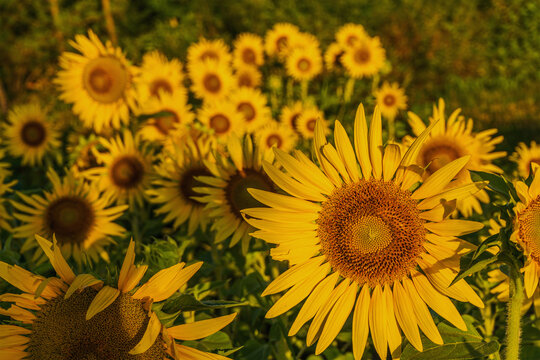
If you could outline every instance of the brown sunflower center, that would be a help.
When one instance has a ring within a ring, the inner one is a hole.
[[[354,61],[360,64],[364,64],[368,62],[370,60],[371,56],[371,55],[368,49],[361,47],[362,48],[358,48],[354,53]]]
[[[271,147],[275,146],[278,148],[280,148],[283,142],[283,141],[280,135],[276,134],[270,134],[266,139],[266,144],[268,148],[273,148]]]
[[[254,107],[251,103],[247,102],[243,102],[237,105],[237,111],[243,114],[244,118],[247,122],[251,122],[255,117],[256,116],[256,112]]]
[[[297,123],[299,116],[300,118],[301,113],[299,112],[294,114],[290,117],[290,120],[291,126],[296,132],[297,128]]]
[[[240,211],[247,208],[260,207],[263,205],[253,198],[246,189],[252,188],[269,191],[274,191],[275,188],[271,180],[262,172],[252,169],[244,169],[243,171],[239,171],[232,176],[231,176],[225,189],[225,193],[229,204],[233,212],[238,218],[242,219]]]
[[[230,119],[226,116],[222,114],[216,114],[210,118],[209,124],[216,134],[220,134],[227,133],[229,130],[231,126]]]
[[[423,220],[419,218],[419,211],[416,206],[416,202],[410,198],[410,193],[401,190],[394,183],[377,180],[361,180],[357,183],[346,185],[334,191],[322,207],[317,223],[318,227],[317,232],[320,239],[322,251],[335,269],[344,277],[350,278],[361,284],[366,283],[370,286],[389,284],[407,274],[409,270],[415,266],[415,260],[421,252],[426,233]]]
[[[531,252],[531,256],[539,266],[540,264],[540,195],[536,199],[532,200],[524,210],[518,214],[518,233],[519,237],[523,242],[528,250]]]
[[[287,46],[288,42],[288,40],[287,36],[281,36],[276,39],[276,44],[278,52],[284,51]]]
[[[352,46],[359,40],[357,36],[353,34],[349,35],[348,35],[346,39],[346,43],[348,46]]]
[[[393,106],[396,102],[396,97],[392,94],[388,94],[384,96],[383,101],[384,105],[388,106],[389,107]]]
[[[302,72],[307,72],[309,71],[311,67],[311,63],[308,59],[302,58],[297,63],[297,68]]]
[[[90,203],[84,198],[76,196],[63,196],[50,203],[45,212],[45,223],[50,234],[54,234],[60,244],[82,244],[85,240],[95,224],[95,213]]]
[[[316,124],[316,119],[314,118],[310,119],[306,122],[306,127],[309,131],[313,132],[315,128]]]
[[[423,167],[428,166],[427,173],[431,174],[453,161],[467,154],[461,150],[454,140],[443,136],[436,136],[438,137],[433,137],[426,142],[422,148],[419,155],[419,159]],[[464,168],[460,173],[460,174],[467,170]]]
[[[164,79],[157,79],[153,81],[152,82],[150,86],[150,92],[152,96],[157,97],[158,97],[160,92],[162,91],[166,93],[170,94],[174,91],[173,90],[172,86],[168,80]]]
[[[121,157],[115,161],[111,168],[110,174],[112,182],[119,187],[127,189],[133,188],[139,185],[143,178],[144,174],[144,166],[140,159],[134,156],[130,155],[125,156]]]
[[[120,294],[112,304],[89,320],[84,319],[90,304],[97,294],[96,290],[88,288],[79,293],[75,293],[67,299],[61,296],[49,300],[36,314],[36,319],[32,325],[32,332],[29,336],[30,341],[26,350],[31,360],[99,360],[103,359],[126,360],[161,360],[166,358],[164,345],[159,336],[153,345],[144,354],[130,355],[129,351],[141,340],[149,321],[148,311],[144,309],[141,301],[133,299],[129,294]]]
[[[256,55],[254,50],[250,48],[247,48],[243,50],[242,55],[242,59],[244,63],[249,64],[254,64],[256,59]]]
[[[41,145],[45,141],[46,137],[47,131],[43,124],[38,121],[32,120],[27,122],[23,125],[20,133],[21,139],[24,143],[26,145],[30,147],[37,147]]]
[[[218,55],[215,51],[211,50],[206,50],[201,54],[200,59],[203,61],[210,60],[214,60],[218,61],[219,60],[219,56]]]
[[[206,89],[207,90],[212,93],[218,93],[221,89],[222,86],[220,78],[215,74],[208,74],[204,77],[203,84]]]
[[[128,85],[129,75],[127,70],[118,58],[112,57],[99,57],[89,61],[84,68],[83,75],[83,85],[88,94],[96,101],[102,103],[111,103],[116,101],[122,97]]]
[[[253,87],[253,84],[254,82],[252,78],[247,72],[242,72],[238,78],[238,85],[241,87]]]
[[[180,186],[180,191],[184,200],[191,203],[195,205],[201,205],[201,203],[191,198],[194,196],[200,196],[200,194],[194,191],[193,188],[196,187],[206,186],[206,184],[200,182],[195,179],[195,177],[202,176],[213,176],[206,168],[201,166],[197,166],[187,170],[182,174],[179,184]]]
[[[175,124],[179,124],[180,120],[175,112],[169,109],[163,109],[162,111],[166,112],[165,111],[170,113],[170,115],[160,116],[162,117],[157,117],[154,124],[158,131],[164,135],[168,135],[170,131],[170,130],[174,128]]]

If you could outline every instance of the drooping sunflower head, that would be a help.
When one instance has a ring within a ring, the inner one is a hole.
[[[262,151],[268,151],[275,147],[287,153],[293,150],[297,143],[298,139],[298,135],[288,126],[282,123],[273,121],[268,124],[256,132],[256,142]]]
[[[342,65],[342,57],[344,53],[343,46],[338,43],[334,42],[328,46],[324,55],[324,59],[326,67],[329,71],[336,69]]]
[[[315,132],[316,124],[319,119],[321,122],[327,133],[328,127],[327,121],[325,120],[323,111],[313,106],[304,109],[298,118],[296,125],[296,129],[301,136],[305,139],[313,139]]]
[[[298,120],[302,114],[304,107],[302,102],[296,102],[293,104],[288,106],[284,106],[281,111],[280,120],[282,124],[287,126],[296,133],[300,134],[298,127]]]
[[[251,133],[263,126],[271,119],[271,113],[270,109],[267,105],[267,100],[265,95],[260,90],[243,87],[230,94],[230,102],[236,107],[236,111],[241,114],[243,121],[243,126],[246,132]]]
[[[529,148],[525,143],[519,143],[511,159],[517,163],[518,169],[518,173],[521,177],[525,179],[529,177],[530,173],[530,167],[536,165],[540,165],[540,147],[535,141],[531,141]]]
[[[225,100],[205,103],[198,113],[198,120],[208,128],[218,140],[222,142],[227,140],[230,135],[234,133],[239,135],[243,134],[246,130],[243,124],[243,114],[237,111],[237,106],[232,102]]]
[[[342,26],[336,33],[336,39],[338,43],[343,47],[353,47],[362,41],[369,38],[369,36],[362,25],[349,23]]]
[[[182,69],[182,65],[179,60],[173,59],[169,61],[164,55],[157,51],[152,51],[144,55],[143,58],[140,74],[136,84],[139,98],[139,103],[144,104],[150,98],[159,98],[162,93],[170,95],[179,93],[187,97],[186,91],[183,85],[184,75]]]
[[[283,56],[287,54],[289,50],[289,46],[300,33],[298,27],[289,23],[278,23],[274,25],[272,29],[267,32],[265,38],[265,47],[266,53],[270,56]]]
[[[247,222],[258,230],[252,235],[278,246],[270,250],[274,260],[287,260],[292,267],[269,284],[262,295],[268,295],[290,289],[265,315],[270,318],[284,313],[306,299],[288,334],[293,336],[308,320],[313,319],[307,333],[307,346],[317,342],[316,355],[325,350],[338,334],[354,309],[352,331],[354,358],[361,359],[369,332],[375,348],[381,358],[385,360],[389,349],[392,357],[399,357],[402,331],[413,346],[422,351],[419,327],[431,341],[441,345],[443,341],[431,318],[429,307],[460,329],[466,329],[465,323],[448,297],[483,307],[483,302],[463,279],[449,286],[459,269],[460,256],[475,247],[457,237],[479,230],[484,225],[471,221],[447,219],[455,206],[455,199],[471,194],[483,187],[485,183],[474,183],[445,190],[469,160],[468,156],[457,159],[423,181],[414,159],[434,125],[427,128],[403,155],[398,144],[383,145],[381,115],[377,106],[368,129],[363,109],[360,105],[354,125],[354,142],[350,141],[343,126],[336,120],[334,131],[334,146],[327,142],[323,122],[317,121],[313,145],[319,167],[301,152],[290,155],[275,149],[276,165],[263,162],[263,167],[270,179],[289,195],[251,189],[250,193],[267,208],[243,209]]]
[[[61,92],[60,99],[73,104],[73,112],[77,114],[87,127],[93,127],[96,132],[100,132],[105,128],[112,127],[117,129],[123,124],[127,124],[129,120],[129,110],[135,108],[136,91],[133,85],[139,70],[129,63],[120,49],[114,47],[109,43],[104,45],[94,33],[90,30],[87,37],[82,35],[77,35],[71,44],[80,54],[68,52],[63,53],[60,59],[60,65],[62,69],[58,73],[55,82],[60,88]]]
[[[404,110],[407,106],[407,97],[405,94],[404,89],[400,88],[398,83],[394,83],[390,84],[388,82],[384,82],[382,87],[376,90],[374,94],[377,104],[381,111],[382,115],[388,118],[395,118],[399,110]]]
[[[223,65],[229,66],[232,58],[229,48],[222,39],[210,40],[203,38],[201,38],[198,42],[191,45],[188,49],[188,53],[187,57],[188,63],[188,68],[189,72],[192,72],[192,68],[203,62],[210,60]]]
[[[201,266],[201,262],[186,266],[183,262],[166,269],[161,270],[141,286],[135,289],[149,266],[135,266],[134,241],[130,243],[119,275],[117,287],[110,286],[89,274],[75,274],[64,258],[56,241],[52,243],[36,234],[37,241],[56,271],[58,277],[44,278],[19,267],[0,262],[0,277],[21,290],[22,294],[4,294],[2,301],[16,303],[8,309],[0,309],[0,313],[22,323],[23,325],[2,325],[5,338],[17,341],[3,343],[3,351],[13,358],[39,360],[98,359],[151,360],[208,358],[213,355],[176,343],[176,340],[196,340],[215,333],[230,323],[236,314],[166,328],[151,309],[152,303],[165,300],[182,288]]]
[[[213,101],[222,99],[229,95],[230,91],[234,88],[234,80],[229,66],[225,63],[214,60],[206,60],[195,64],[190,69],[190,77],[192,81],[191,89],[197,97],[205,100],[206,101]]]
[[[46,110],[36,103],[31,103],[25,105],[15,106],[11,109],[8,115],[8,123],[4,124],[3,129],[6,139],[7,150],[13,157],[21,157],[23,165],[40,165],[45,154],[56,148],[60,145],[57,132],[49,120]]]
[[[366,38],[356,43],[351,47],[346,47],[342,60],[344,67],[352,78],[359,78],[376,75],[382,68],[386,60],[385,50],[383,49],[378,37]]]
[[[244,87],[253,88],[257,88],[261,85],[262,77],[261,73],[256,67],[250,66],[244,66],[236,69],[234,76],[236,80],[236,84],[238,88]]]
[[[309,47],[298,47],[291,51],[291,53],[287,56],[286,63],[287,74],[295,79],[299,81],[311,80],[322,71],[322,57],[319,48]]]
[[[243,33],[238,36],[234,43],[233,62],[234,67],[238,69],[246,66],[257,67],[263,65],[264,61],[264,52],[263,40],[260,36],[250,33]]]
[[[435,106],[433,116],[430,121],[439,119],[418,153],[416,161],[422,167],[427,169],[425,176],[432,174],[452,161],[464,156],[470,156],[470,160],[466,165],[456,176],[459,183],[463,184],[472,182],[470,177],[469,170],[483,171],[501,173],[501,169],[493,164],[492,160],[505,156],[506,152],[495,152],[495,146],[504,140],[502,136],[491,137],[497,133],[497,129],[489,129],[478,133],[473,131],[473,123],[472,119],[465,120],[460,114],[461,109],[457,109],[446,119],[444,102],[441,98],[439,106]],[[457,208],[464,216],[469,216],[474,212],[482,213],[480,202],[486,203],[490,200],[486,191],[480,191],[474,195],[458,203]],[[409,122],[416,137],[425,130],[426,126],[422,120],[413,113],[409,112]],[[414,139],[410,137],[404,137],[404,145],[410,145]]]

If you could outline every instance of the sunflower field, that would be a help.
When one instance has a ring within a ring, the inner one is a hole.
[[[282,0],[233,1],[115,0],[2,0],[0,8],[0,360],[239,360],[540,359],[540,27],[540,4],[532,0],[484,0],[437,2],[408,0],[293,2]]]

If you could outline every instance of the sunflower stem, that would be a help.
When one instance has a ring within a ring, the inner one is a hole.
[[[521,310],[524,299],[524,292],[523,279],[520,272],[516,266],[510,266],[509,276],[510,284],[510,298],[508,306],[508,317],[506,339],[506,350],[505,359],[510,360],[519,360],[521,324]]]
[[[102,0],[102,8],[105,18],[107,30],[109,34],[110,39],[113,45],[117,45],[117,38],[116,34],[114,21],[111,10],[110,4],[110,0]]]
[[[301,82],[301,98],[303,102],[305,102],[307,98],[308,94],[308,86],[309,82],[306,80],[305,80]]]
[[[59,9],[58,0],[49,0],[50,10],[53,21],[54,29],[55,27],[55,32],[54,36],[55,36],[58,42],[58,48],[60,52],[64,52],[64,39],[63,34],[61,30],[61,22],[59,14]]]

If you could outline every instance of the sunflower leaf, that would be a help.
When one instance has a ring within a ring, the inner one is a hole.
[[[473,274],[480,271],[489,265],[497,261],[498,261],[498,257],[490,253],[482,252],[479,256],[474,252],[470,252],[462,257],[460,261],[460,270],[449,286],[451,286],[460,280],[464,278],[469,275]]]
[[[507,199],[510,199],[510,197],[517,198],[517,195],[512,185],[502,176],[490,173],[478,171],[474,171],[470,170],[471,176],[473,181],[487,180],[489,182],[487,186],[489,189],[502,195]]]
[[[243,302],[230,301],[212,300],[205,300],[201,301],[197,300],[194,296],[187,294],[182,294],[175,297],[166,302],[166,303],[163,307],[163,311],[167,312],[186,311],[194,311],[201,310],[218,309],[235,307],[240,306],[245,306],[249,303]]]

